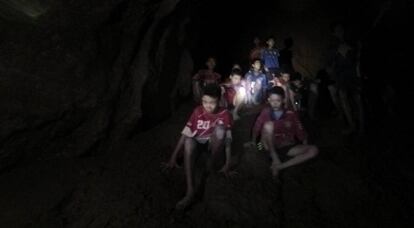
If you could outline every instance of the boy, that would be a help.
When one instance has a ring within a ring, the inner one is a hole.
[[[252,69],[247,72],[245,76],[246,80],[247,98],[248,103],[256,105],[260,104],[263,100],[265,95],[266,90],[268,87],[268,81],[266,76],[261,70],[262,67],[261,60],[256,58],[252,64]]]
[[[284,71],[283,70],[280,74],[279,79],[279,83],[280,87],[284,89],[285,95],[285,101],[284,99],[285,108],[291,110],[298,111],[298,107],[299,106],[295,105],[295,94],[290,84],[290,74]]]
[[[227,177],[230,173],[229,171],[231,155],[231,133],[232,119],[230,113],[225,109],[219,107],[219,103],[221,92],[220,86],[209,84],[204,88],[202,97],[201,98],[203,104],[195,108],[191,116],[183,130],[182,135],[168,163],[164,164],[166,168],[172,168],[177,167],[176,159],[182,145],[184,145],[184,163],[187,187],[185,197],[180,200],[176,205],[176,209],[184,209],[192,202],[194,197],[193,171],[194,160],[192,159],[195,151],[206,150],[210,151],[212,155],[212,163],[214,163],[220,151],[225,147],[226,160],[224,165],[219,172],[223,172]],[[210,164],[209,170],[213,168],[214,164]]]
[[[219,84],[221,77],[222,76],[214,71],[216,64],[216,59],[212,57],[209,57],[206,62],[207,69],[205,69],[198,71],[196,75],[193,76],[193,90],[194,100],[199,103],[201,96],[204,87],[209,84]]]
[[[307,100],[307,96],[305,96],[311,92],[307,90],[309,88],[313,89],[312,90],[311,99],[313,96],[314,90],[317,90],[317,87],[315,88],[312,87],[317,86],[314,82],[308,83],[305,85],[301,74],[297,72],[295,72],[291,78],[290,80],[291,82],[290,87],[293,92],[293,103],[296,111],[301,112],[305,110],[305,101]],[[310,114],[311,118],[314,116]]]
[[[253,41],[254,45],[254,47],[250,52],[249,57],[250,63],[254,63],[252,62],[256,59],[260,59],[261,57],[261,53],[263,49],[260,39],[257,37],[255,37]]]
[[[237,68],[233,68],[232,72],[230,76],[230,81],[222,84],[223,100],[224,105],[228,110],[232,110],[233,120],[237,120],[240,119],[238,112],[243,104],[244,104],[246,96],[246,91],[244,86],[244,82],[242,80],[242,74],[241,70]]]
[[[279,73],[279,67],[280,69],[279,62],[279,50],[274,47],[275,43],[275,39],[273,37],[269,37],[266,42],[267,46],[267,48],[263,49],[261,54],[261,58],[264,64],[264,68],[266,72],[269,76],[273,76],[273,77]],[[268,79],[271,80],[271,79],[272,78]]]
[[[314,157],[318,154],[318,147],[311,145],[307,145],[307,141],[306,134],[298,117],[295,112],[287,110],[283,108],[284,94],[283,88],[275,87],[271,89],[270,88],[268,98],[269,106],[264,108],[261,112],[256,121],[252,131],[252,141],[250,144],[253,146],[257,145],[257,138],[260,134],[261,138],[261,142],[266,150],[269,151],[272,159],[272,163],[271,167],[273,177],[277,177],[279,171],[294,165],[301,163]],[[289,160],[281,161],[280,158],[290,158]],[[298,144],[296,140],[299,140],[302,144]]]

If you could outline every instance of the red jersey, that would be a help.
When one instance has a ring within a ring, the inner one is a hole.
[[[220,79],[221,79],[221,75],[213,71],[208,70],[204,69],[205,70],[200,70],[195,76],[194,74],[193,80],[200,80],[206,84],[219,83]]]
[[[294,144],[296,140],[303,141],[306,137],[306,133],[296,113],[292,111],[288,110],[283,110],[283,115],[278,119],[273,118],[273,110],[269,107],[265,107],[261,112],[257,119],[253,128],[253,132],[257,135],[261,133],[264,123],[271,121],[274,123],[274,131],[275,141],[276,147]]]
[[[261,55],[263,47],[257,47],[253,48],[250,52],[250,53],[249,57],[251,62],[255,60],[256,59],[261,59]]]
[[[221,108],[215,113],[207,113],[202,106],[197,106],[194,110],[191,116],[187,122],[182,134],[188,137],[196,138],[199,141],[207,141],[210,137],[214,130],[217,125],[223,125],[226,130],[230,130],[232,126],[232,117],[229,112],[225,108]],[[231,137],[231,135],[227,135],[227,137]]]

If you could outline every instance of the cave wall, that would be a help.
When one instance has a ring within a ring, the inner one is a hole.
[[[178,96],[186,97],[190,90],[185,75],[190,72],[191,63],[191,56],[184,46],[186,37],[177,36],[178,30],[185,31],[185,18],[172,14],[180,1],[126,1],[120,0],[98,1],[34,1],[3,1],[0,13],[0,26],[2,34],[0,42],[0,116],[2,124],[0,135],[0,170],[31,159],[45,159],[62,156],[86,156],[96,152],[110,144],[111,140],[124,135],[131,131],[142,117],[142,100],[166,96],[166,109],[160,109],[147,102],[145,108],[149,111],[156,110],[159,115],[154,120],[167,117],[172,110],[170,104],[177,101]]]
[[[2,0],[0,4],[0,98],[0,170],[35,158],[46,159],[58,156],[86,156],[106,150],[119,139],[151,127],[165,120],[185,98],[190,97],[191,75],[203,65],[205,58],[214,51],[229,64],[241,61],[248,52],[253,36],[258,35],[263,38],[269,35],[276,36],[278,46],[282,47],[284,38],[293,37],[294,67],[305,76],[313,77],[324,64],[330,23],[348,18],[350,25],[360,24],[354,32],[356,38],[372,23],[380,7],[373,0],[332,2],[324,0],[260,1],[253,3],[232,1],[170,0],[149,1],[115,0],[60,1],[42,0]],[[223,70],[222,74],[226,76],[230,67],[219,66]],[[263,12],[258,16],[252,12]]]

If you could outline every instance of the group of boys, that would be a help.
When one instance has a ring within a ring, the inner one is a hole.
[[[221,76],[214,71],[216,63],[214,58],[209,58],[206,63],[207,69],[199,71],[193,78],[193,92],[195,101],[202,103],[195,108],[181,133],[181,136],[168,162],[163,164],[166,169],[178,167],[177,160],[183,147],[184,165],[187,185],[186,194],[176,205],[176,209],[184,209],[193,201],[195,192],[194,185],[194,154],[203,150],[211,152],[211,160],[208,169],[213,170],[216,165],[219,156],[224,150],[226,159],[220,170],[225,176],[230,176],[235,172],[231,170],[232,121],[240,119],[239,112],[244,105],[251,106],[264,105],[253,126],[251,141],[245,144],[255,149],[259,143],[263,145],[264,149],[269,152],[272,161],[270,168],[271,172],[274,177],[278,176],[279,171],[291,166],[301,163],[317,155],[319,150],[315,146],[307,144],[307,135],[297,114],[289,81],[289,73],[280,70],[278,62],[279,51],[274,47],[274,38],[269,38],[266,42],[268,46],[257,53],[260,57],[251,60],[251,68],[245,75],[244,81],[241,69],[238,65],[233,66],[230,76],[226,82],[220,84]],[[262,61],[264,65],[264,73],[262,69]]]

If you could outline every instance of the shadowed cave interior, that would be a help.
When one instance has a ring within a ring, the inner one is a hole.
[[[268,1],[168,0],[74,0],[70,1],[30,0],[0,0],[0,160],[0,223],[2,227],[411,227],[414,209],[413,184],[410,96],[412,84],[408,51],[412,41],[409,31],[414,5],[408,0],[373,1],[281,0]],[[267,156],[242,146],[250,139],[250,131],[258,110],[242,109],[240,119],[233,124],[232,166],[239,174],[233,178],[226,178],[218,173],[210,173],[202,187],[202,196],[188,209],[179,212],[173,208],[185,191],[185,177],[183,168],[166,173],[161,171],[160,164],[167,161],[195,104],[192,98],[192,76],[204,66],[207,57],[214,56],[217,60],[216,71],[227,79],[233,64],[240,64],[244,73],[250,68],[249,53],[253,46],[253,37],[259,37],[264,44],[267,37],[274,36],[277,48],[284,49],[285,41],[290,37],[293,67],[308,81],[317,81],[321,69],[325,69],[332,28],[337,23],[345,28],[345,39],[360,50],[361,92],[365,113],[364,133],[341,134],[345,121],[335,110],[326,84],[320,82],[316,110],[316,119],[303,118],[311,142],[319,147],[319,155],[310,161],[284,170],[277,182],[271,178]]]

